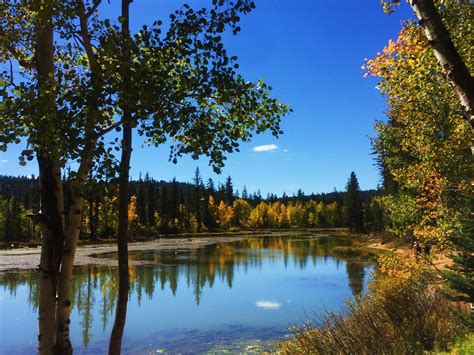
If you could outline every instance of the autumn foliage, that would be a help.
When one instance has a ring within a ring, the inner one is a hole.
[[[456,96],[443,76],[422,29],[415,23],[410,21],[405,23],[396,40],[390,40],[385,48],[373,59],[367,60],[363,67],[366,77],[375,77],[378,81],[377,88],[387,99],[387,121],[379,121],[376,125],[377,136],[372,140],[386,182],[393,181],[392,191],[379,199],[390,219],[389,229],[397,235],[405,238],[409,241],[418,240],[422,243],[438,244],[442,248],[449,247],[449,239],[461,230],[464,210],[463,196],[472,190],[472,156],[469,149],[471,136],[470,128],[463,118],[461,108]],[[469,63],[473,63],[472,53],[469,49],[473,38],[468,19],[470,11],[469,6],[447,1],[448,5],[442,14],[450,29],[454,41]]]

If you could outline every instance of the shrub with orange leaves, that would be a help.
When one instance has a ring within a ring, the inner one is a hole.
[[[410,251],[405,251],[394,254],[380,256],[378,259],[378,265],[379,277],[385,277],[397,279],[408,279],[414,277],[428,276],[429,270],[428,259],[417,255],[416,250],[408,250]]]

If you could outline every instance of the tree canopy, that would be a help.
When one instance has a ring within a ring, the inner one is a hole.
[[[78,243],[86,185],[93,167],[98,179],[112,175],[119,169],[113,152],[120,150],[119,139],[108,134],[115,130],[120,131],[124,125],[138,128],[138,133],[146,137],[148,143],[157,146],[168,140],[173,140],[169,159],[175,161],[184,153],[196,158],[205,154],[214,170],[219,171],[224,164],[226,154],[238,150],[240,141],[248,141],[254,134],[269,130],[275,135],[281,134],[280,120],[290,109],[269,94],[271,88],[262,81],[252,83],[245,80],[237,73],[237,57],[229,55],[223,44],[222,33],[227,30],[238,33],[240,16],[249,13],[255,5],[252,1],[242,0],[227,2],[214,0],[210,8],[193,9],[187,3],[170,15],[166,26],[159,20],[144,26],[137,32],[124,36],[120,25],[126,18],[110,19],[101,17],[98,8],[108,5],[99,0],[83,1],[16,0],[0,3],[0,133],[0,149],[4,151],[11,144],[27,143],[19,158],[22,165],[36,157],[39,165],[42,206],[35,218],[40,222],[42,237],[43,302],[40,317],[40,351],[50,351],[54,339],[57,352],[72,353],[69,338],[70,290],[75,251]],[[65,203],[61,169],[72,163],[76,163],[68,182],[71,189],[70,199]],[[124,115],[125,109],[130,109],[131,114]],[[51,326],[56,327],[56,335],[51,330]]]

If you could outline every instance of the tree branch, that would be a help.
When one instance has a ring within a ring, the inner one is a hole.
[[[465,118],[469,123],[473,131],[474,129],[474,79],[471,75],[466,65],[456,49],[448,31],[433,1],[434,0],[408,0],[419,20],[420,25],[424,30],[428,40],[441,67],[443,74],[456,93],[462,106]]]
[[[102,0],[94,0],[93,5],[85,14],[85,16],[87,19],[90,18],[97,9],[100,4],[101,4]]]
[[[98,72],[99,68],[96,63],[95,57],[92,44],[90,39],[90,35],[88,27],[88,18],[86,14],[85,9],[84,3],[82,0],[78,0],[78,15],[80,23],[80,34],[84,47],[92,72]]]

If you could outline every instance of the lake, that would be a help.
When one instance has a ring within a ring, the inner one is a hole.
[[[181,249],[130,253],[131,259],[147,261],[147,266],[131,267],[131,288],[123,343],[123,352],[132,354],[167,353],[245,352],[273,350],[277,341],[288,338],[290,326],[300,325],[326,310],[338,311],[346,301],[365,291],[373,270],[372,263],[336,256],[333,252],[334,246],[348,243],[347,239],[298,233],[290,235],[275,234],[216,244],[196,249]],[[76,354],[106,353],[115,314],[115,305],[118,289],[118,274],[115,268],[100,266],[76,267],[73,284],[73,311],[71,317],[71,337]],[[38,289],[35,271],[0,273],[0,354],[30,354],[37,350],[37,323]],[[97,257],[117,258],[115,253],[97,255]]]

